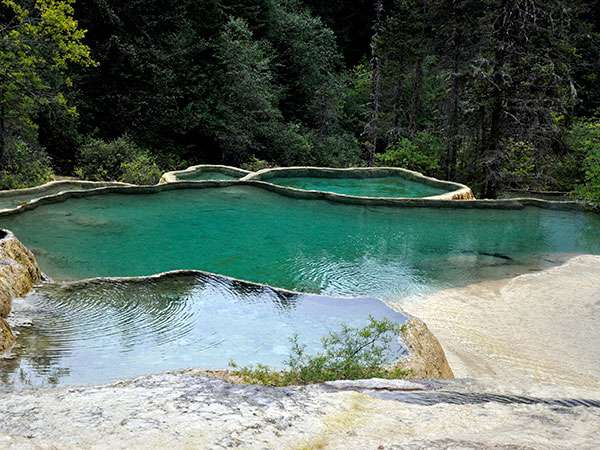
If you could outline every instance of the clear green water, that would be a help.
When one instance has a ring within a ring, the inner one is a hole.
[[[399,197],[414,198],[438,195],[448,192],[447,190],[403,178],[399,176],[386,176],[386,177],[352,178],[304,177],[276,177],[264,180],[268,182],[279,185],[303,189],[331,192],[348,195],[374,197]]]
[[[226,173],[215,170],[208,170],[204,171],[200,171],[188,173],[183,173],[177,174],[177,180],[196,181],[212,181],[210,180],[220,181],[235,180],[241,178],[241,176],[236,176]]]
[[[152,280],[121,282],[96,282],[90,285],[64,288],[54,285],[47,286],[24,300],[15,303],[18,317],[29,319],[14,328],[20,336],[10,358],[0,360],[0,390],[63,384],[97,384],[150,373],[189,368],[226,368],[231,358],[242,364],[264,363],[274,367],[282,366],[290,347],[288,338],[297,332],[310,353],[320,350],[320,337],[331,331],[337,330],[342,322],[358,328],[366,325],[369,313],[379,319],[386,318],[401,323],[405,320],[404,316],[388,308],[383,302],[369,298],[345,299],[306,295],[290,295],[274,290],[202,275],[187,275]],[[397,341],[390,357],[397,358],[404,351]]]
[[[520,210],[378,207],[357,206],[317,200],[293,199],[250,186],[232,186],[224,188],[181,189],[152,194],[114,194],[75,199],[42,206],[18,215],[0,217],[0,227],[11,229],[37,255],[43,270],[55,279],[74,279],[87,277],[145,275],[176,269],[198,269],[295,290],[332,295],[368,295],[385,299],[517,273],[548,263],[567,253],[600,253],[600,216],[581,212],[554,211],[535,208]]]

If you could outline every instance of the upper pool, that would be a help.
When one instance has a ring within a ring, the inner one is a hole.
[[[184,173],[177,175],[177,180],[196,181],[201,181],[224,180],[235,180],[241,177],[234,175],[214,170],[211,171],[206,171],[196,172]]]
[[[281,186],[299,189],[325,192],[350,196],[389,198],[437,198],[450,200],[455,199],[473,199],[473,194],[467,186],[457,183],[439,180],[425,176],[417,172],[399,168],[374,167],[348,168],[344,169],[336,168],[302,167],[283,167],[279,168],[266,169],[247,175],[243,180],[254,181],[262,181]]]
[[[237,180],[249,174],[251,172],[231,166],[217,165],[194,165],[182,170],[167,172],[162,175],[160,182],[163,183],[179,181],[220,181]]]
[[[386,177],[360,178],[334,178],[312,177],[275,177],[268,180],[268,182],[278,185],[308,190],[315,190],[355,196],[378,197],[402,197],[411,198],[435,196],[448,192],[447,190],[410,180],[397,177],[388,176]]]
[[[292,199],[251,185],[236,185],[225,187],[183,188],[142,195],[133,189],[126,194],[102,194],[43,205],[23,213],[0,217],[0,227],[11,229],[37,256],[43,270],[55,279],[74,279],[87,277],[145,275],[176,269],[199,269],[299,291],[340,295],[367,295],[390,299],[413,293],[518,273],[558,261],[564,255],[576,253],[600,253],[600,216],[589,213],[527,207],[523,209],[484,209],[457,207],[436,208],[432,207],[364,206],[317,200]]]

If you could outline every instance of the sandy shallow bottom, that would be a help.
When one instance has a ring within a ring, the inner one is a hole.
[[[404,449],[431,448],[473,449],[560,448],[594,449],[600,447],[600,321],[600,257],[579,256],[559,267],[502,281],[489,282],[441,292],[422,300],[413,298],[402,306],[409,312],[424,319],[445,348],[456,375],[462,379],[444,383],[425,383],[418,385],[344,387],[318,386],[284,389],[231,384],[196,371],[148,376],[109,385],[52,389],[0,394],[0,448],[259,448]]]
[[[456,378],[473,378],[515,390],[521,389],[539,395],[550,394],[579,395],[583,394],[600,396],[600,256],[583,255],[573,258],[560,266],[506,280],[485,282],[457,289],[449,289],[424,298],[408,298],[400,305],[405,311],[422,319],[441,342]]]

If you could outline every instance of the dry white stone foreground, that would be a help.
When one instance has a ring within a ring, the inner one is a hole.
[[[371,449],[456,448],[466,449],[493,448],[593,448],[600,438],[600,401],[593,407],[577,401],[552,400],[499,394],[479,386],[456,382],[435,387],[412,384],[382,387],[376,380],[352,386],[319,385],[300,388],[275,388],[232,384],[217,378],[210,378],[199,372],[190,371],[186,373],[155,375],[105,386],[34,391],[1,395],[0,400],[3,406],[0,416],[0,447],[19,449],[49,448],[71,449],[88,448],[92,449],[159,448],[179,449],[202,448],[291,448]]]

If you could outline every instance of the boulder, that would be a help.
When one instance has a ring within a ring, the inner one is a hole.
[[[453,379],[454,375],[446,358],[443,348],[437,339],[426,326],[424,322],[419,319],[413,317],[405,324],[403,332],[403,339],[405,344],[409,351],[409,356],[402,363],[403,367],[410,370],[412,374],[411,378],[420,379]]]

